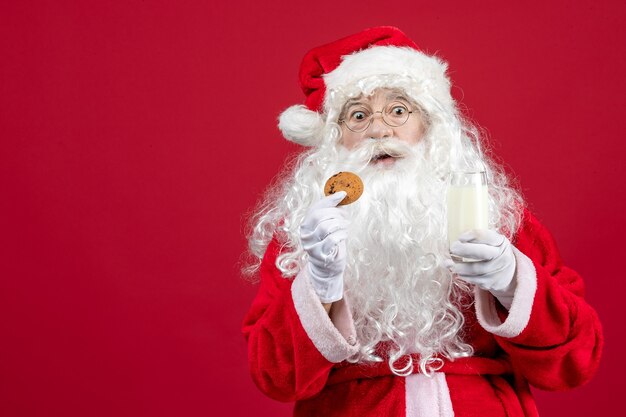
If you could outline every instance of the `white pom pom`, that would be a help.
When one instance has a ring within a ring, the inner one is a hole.
[[[279,117],[279,122],[278,126],[285,138],[291,141],[304,146],[315,146],[320,142],[323,134],[324,122],[320,114],[307,108],[305,105],[294,105],[283,111]]]

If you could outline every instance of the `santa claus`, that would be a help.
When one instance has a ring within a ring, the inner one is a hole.
[[[296,402],[295,416],[538,416],[528,384],[550,391],[575,387],[589,380],[598,366],[602,343],[601,327],[595,312],[584,300],[581,276],[563,265],[551,235],[528,210],[504,171],[482,151],[480,131],[461,115],[451,95],[446,62],[424,53],[397,28],[379,26],[311,50],[304,58],[299,76],[307,102],[287,109],[280,115],[279,126],[285,137],[308,148],[266,194],[251,220],[249,244],[253,260],[245,272],[260,277],[260,289],[244,322],[252,377],[260,389],[274,399]],[[483,171],[488,183],[488,228],[467,230],[449,244],[446,194],[453,171]],[[364,184],[364,193],[354,204],[338,206],[346,195],[343,191],[324,197],[324,184],[329,177],[344,170],[358,174]]]

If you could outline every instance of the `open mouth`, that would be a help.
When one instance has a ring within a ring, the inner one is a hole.
[[[397,157],[390,155],[386,153],[381,153],[377,155],[376,155],[371,158],[370,162],[374,164],[379,163],[391,163],[394,159],[398,158]]]

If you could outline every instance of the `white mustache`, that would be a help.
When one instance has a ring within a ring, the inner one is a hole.
[[[370,138],[362,141],[351,153],[351,158],[358,162],[367,163],[374,159],[383,155],[388,155],[396,158],[405,157],[413,152],[411,146],[396,138],[380,139],[374,139]]]

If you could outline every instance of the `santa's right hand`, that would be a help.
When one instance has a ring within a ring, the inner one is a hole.
[[[343,275],[346,265],[346,246],[347,230],[349,223],[344,210],[336,206],[347,196],[344,190],[323,198],[311,206],[304,219],[300,229],[300,237],[303,248],[308,255],[307,269],[314,289],[323,303],[330,303],[340,300],[343,296]]]

